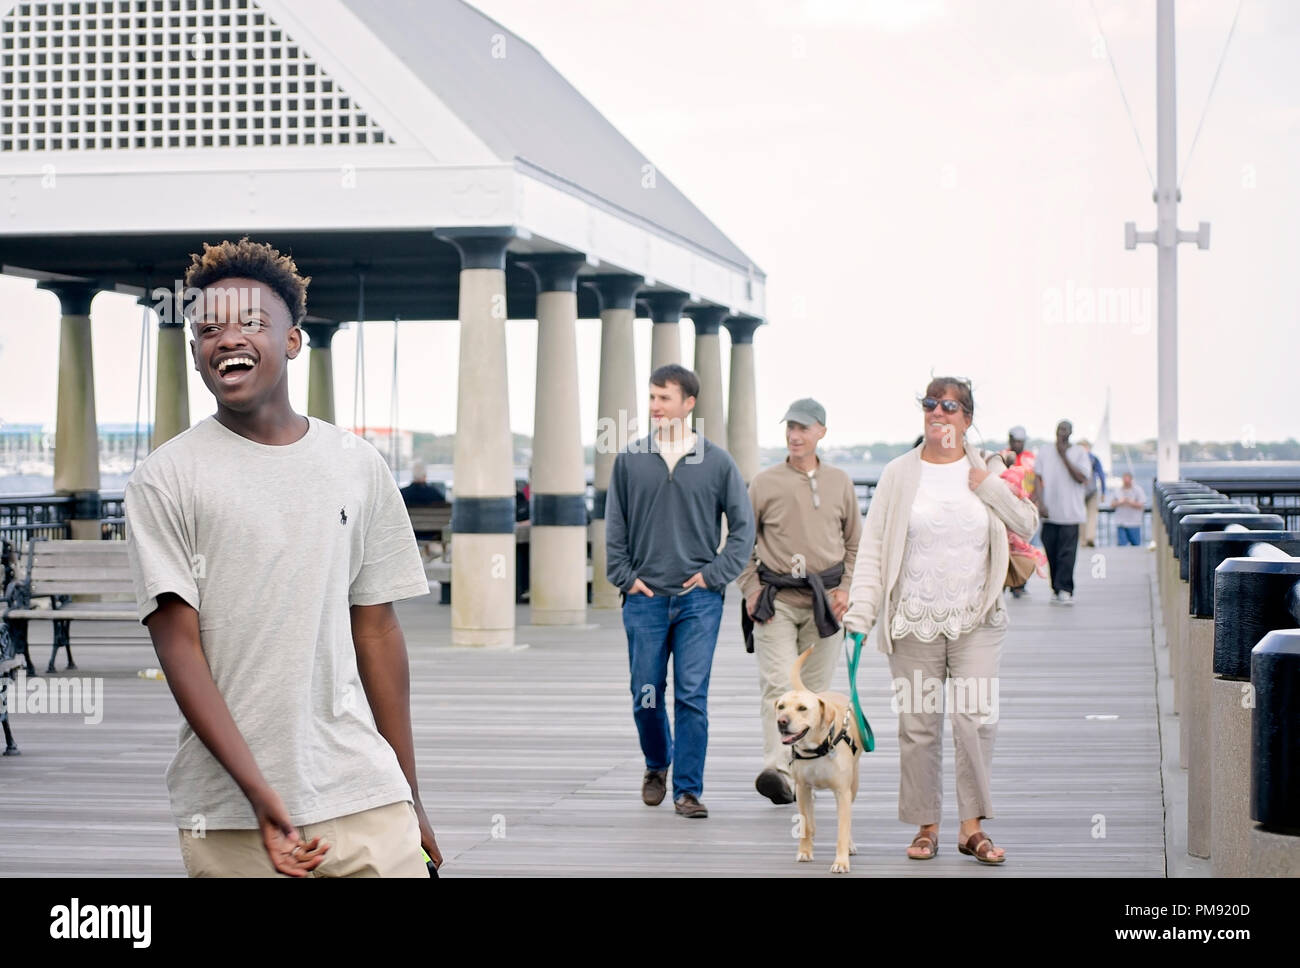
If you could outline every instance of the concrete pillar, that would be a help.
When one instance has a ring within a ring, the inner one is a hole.
[[[731,337],[730,377],[727,428],[728,449],[747,486],[759,469],[757,435],[756,380],[753,347],[753,334],[761,323],[758,318],[740,316],[728,318],[725,323]]]
[[[723,449],[727,449],[727,431],[724,414],[719,325],[729,312],[726,308],[717,306],[687,307],[686,313],[693,319],[696,337],[693,369],[700,381],[700,394],[693,412],[695,430]]]
[[[1190,729],[1189,690],[1190,667],[1189,660],[1189,602],[1190,586],[1188,581],[1176,577],[1175,602],[1175,633],[1178,644],[1177,656],[1171,656],[1171,665],[1175,660],[1177,665],[1171,667],[1175,674],[1175,687],[1181,698],[1179,713],[1179,766],[1187,770],[1189,762]]]
[[[99,453],[93,363],[90,305],[98,289],[93,283],[59,282],[41,282],[37,287],[54,293],[59,300],[61,316],[53,486],[56,494],[73,496],[74,500],[70,524],[70,537],[74,539],[99,539],[101,534]]]
[[[1188,819],[1187,836],[1188,854],[1207,859],[1211,851],[1211,765],[1210,692],[1213,673],[1214,623],[1212,618],[1189,617],[1186,644],[1186,708],[1179,722],[1188,721],[1186,745],[1188,769]]]
[[[1179,637],[1179,619],[1176,596],[1178,584],[1178,563],[1171,546],[1166,546],[1166,586],[1163,607],[1169,653],[1169,670],[1173,681],[1172,702],[1174,714],[1180,715],[1182,706],[1180,665],[1181,659],[1181,641]]]
[[[515,231],[504,227],[442,230],[434,234],[456,247],[462,260],[459,283],[459,375],[454,463],[451,640],[453,645],[496,646],[513,644],[515,624],[515,488],[507,390],[505,253]]]
[[[184,318],[172,323],[166,316],[160,316],[159,321],[157,346],[155,411],[150,446],[152,450],[190,428],[190,422],[188,394],[189,350]],[[150,306],[157,304],[146,296],[140,303]]]
[[[1251,746],[1251,710],[1246,703],[1248,681],[1215,676],[1211,683],[1211,792],[1210,824],[1211,836],[1210,853],[1212,874],[1216,877],[1241,877],[1247,875],[1250,831],[1255,824],[1249,817]]]
[[[332,340],[339,327],[337,323],[306,323],[302,327],[309,339],[309,363],[308,414],[326,422],[335,423],[334,376],[332,362]]]
[[[581,440],[576,339],[577,301],[576,273],[585,263],[584,255],[550,254],[530,257],[524,264],[532,270],[538,281],[537,311],[538,335],[530,522],[530,621],[536,625],[580,625],[586,622],[587,518],[584,457]]]
[[[662,365],[681,364],[680,322],[682,310],[689,298],[685,293],[667,291],[644,293],[641,298],[650,308],[652,323],[651,374]]]
[[[1246,877],[1282,877],[1295,878],[1300,871],[1300,836],[1268,830],[1259,825],[1254,825],[1249,832],[1249,850]]]
[[[593,589],[592,602],[593,608],[618,608],[621,604],[619,591],[606,580],[605,501],[614,459],[630,440],[639,435],[638,404],[640,393],[636,385],[634,331],[636,292],[642,281],[640,277],[629,275],[599,275],[591,279],[601,298],[602,340],[598,400],[598,420],[593,469],[595,500],[589,538],[592,549]]]

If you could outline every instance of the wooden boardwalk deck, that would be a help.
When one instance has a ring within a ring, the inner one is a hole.
[[[449,610],[431,597],[398,605],[412,658],[414,727],[423,794],[447,861],[444,876],[716,875],[830,877],[834,838],[834,800],[818,797],[817,860],[796,865],[792,806],[775,807],[752,790],[760,764],[757,673],[738,636],[738,592],[730,590],[711,684],[711,734],[704,797],[712,816],[703,822],[677,818],[668,802],[652,810],[638,800],[642,763],[630,714],[625,641],[618,612],[590,612],[592,626],[576,630],[526,626],[527,608],[519,610],[519,648],[489,651],[454,649],[448,645]],[[1013,624],[1004,650],[994,780],[997,815],[986,828],[1008,852],[1008,863],[994,872],[957,853],[951,738],[945,739],[945,818],[939,856],[928,863],[909,862],[902,851],[914,830],[897,821],[898,748],[885,658],[873,650],[865,659],[859,682],[878,747],[865,757],[853,828],[859,851],[850,876],[1164,876],[1166,838],[1151,601],[1152,557],[1146,550],[1103,548],[1105,577],[1093,577],[1089,554],[1080,554],[1078,600],[1073,608],[1048,606],[1045,582],[1033,581],[1030,597],[1009,603]],[[115,645],[73,645],[82,676],[104,676],[104,721],[91,727],[78,716],[26,714],[13,717],[22,756],[0,760],[0,875],[183,876],[163,775],[175,747],[178,713],[165,683],[138,678],[137,670],[157,664],[146,638]],[[41,668],[49,652],[39,645],[32,650]],[[846,688],[842,665],[835,688]]]

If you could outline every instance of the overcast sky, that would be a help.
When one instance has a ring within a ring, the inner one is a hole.
[[[1123,222],[1154,228],[1151,186],[1088,0],[656,0],[478,0],[476,6],[531,43],[766,272],[768,323],[756,336],[760,444],[780,445],[783,407],[795,397],[814,395],[828,408],[829,445],[911,438],[922,426],[915,398],[932,372],[974,380],[977,430],[997,441],[1014,422],[1043,437],[1064,416],[1083,434],[1094,433],[1110,386],[1114,440],[1155,436],[1155,248],[1123,249]],[[1180,246],[1180,437],[1271,440],[1297,435],[1296,409],[1285,397],[1295,381],[1300,305],[1300,5],[1290,0],[1246,0],[1191,163],[1187,155],[1238,2],[1179,0],[1177,59],[1181,227],[1213,223],[1211,251]],[[54,422],[58,332],[53,296],[33,292],[29,281],[0,279],[0,420]],[[1155,3],[1094,0],[1150,166],[1155,169]],[[447,433],[455,428],[455,383],[429,380],[429,360],[455,360],[457,325],[401,323],[398,422],[406,428]],[[96,389],[100,422],[134,420],[141,317],[128,298],[103,294],[95,303]],[[536,325],[513,321],[509,326],[511,424],[517,432],[532,433]],[[388,423],[393,348],[391,323],[367,324],[368,424]],[[579,324],[584,439],[594,440],[599,325]],[[343,331],[335,340],[337,417],[352,421],[354,335]],[[195,420],[213,411],[211,397],[192,372],[191,409]],[[306,410],[306,356],[291,371],[293,404]],[[648,373],[649,322],[638,322],[640,375]],[[684,363],[694,359],[690,325],[683,326]],[[435,375],[453,377],[455,367],[440,363]]]

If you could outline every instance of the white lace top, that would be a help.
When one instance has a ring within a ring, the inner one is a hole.
[[[964,459],[946,465],[921,461],[921,475],[909,522],[890,634],[893,641],[909,635],[928,642],[943,636],[954,638],[979,626],[983,617],[979,614],[988,578],[989,526],[987,507],[969,487],[970,462]]]

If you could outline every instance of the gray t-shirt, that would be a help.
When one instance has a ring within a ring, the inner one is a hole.
[[[212,416],[164,444],[137,467],[125,490],[127,543],[141,622],[156,609],[159,594],[174,592],[198,611],[201,646],[217,686],[267,782],[283,800],[292,823],[302,826],[412,798],[392,747],[378,732],[358,671],[350,624],[350,606],[378,604],[428,594],[428,582],[403,500],[387,466],[374,447],[350,432],[312,417],[304,437],[283,447],[256,443],[224,427]],[[249,829],[257,826],[252,808],[230,775],[183,720],[177,752],[166,775],[176,825],[191,829],[200,817],[208,829]]]
[[[1086,521],[1085,494],[1087,477],[1092,473],[1091,462],[1087,451],[1080,444],[1067,447],[1066,458],[1086,479],[1083,483],[1076,482],[1069,472],[1056,449],[1055,443],[1040,448],[1035,465],[1035,472],[1040,482],[1042,500],[1048,522],[1061,525],[1080,524]]]
[[[1143,509],[1125,506],[1115,508],[1113,514],[1113,524],[1118,527],[1136,527],[1142,525],[1144,513]],[[1145,505],[1146,497],[1144,490],[1135,482],[1130,488],[1120,488],[1112,495],[1112,504],[1119,500],[1135,500]]]

